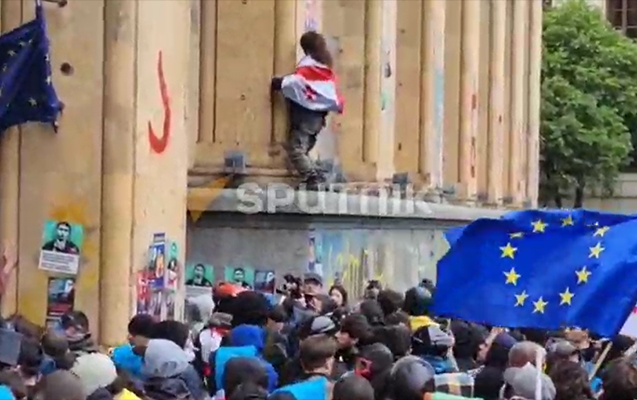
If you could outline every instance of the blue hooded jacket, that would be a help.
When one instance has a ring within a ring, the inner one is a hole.
[[[273,391],[277,387],[278,375],[273,366],[261,357],[265,343],[265,330],[258,326],[254,325],[240,325],[231,330],[230,335],[231,347],[220,347],[215,353],[211,354],[210,365],[214,367],[214,371],[215,385],[217,390],[221,389],[223,384],[223,376],[226,364],[230,359],[235,357],[258,358],[264,365],[268,374],[269,391]]]
[[[142,372],[143,358],[133,353],[133,347],[129,344],[125,344],[113,349],[111,354],[111,358],[115,366],[127,372],[134,378],[140,380],[144,379]]]

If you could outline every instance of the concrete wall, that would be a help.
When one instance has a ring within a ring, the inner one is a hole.
[[[615,184],[613,192],[611,196],[605,196],[599,191],[591,193],[585,198],[584,205],[587,208],[603,210],[611,212],[632,213],[637,213],[637,173],[621,173]]]
[[[308,262],[319,264],[327,287],[338,280],[345,285],[353,298],[360,296],[367,280],[376,279],[396,289],[405,290],[424,278],[435,279],[436,263],[448,248],[442,232],[451,225],[448,221],[391,219],[383,221],[367,218],[345,217],[317,217],[294,215],[256,215],[212,213],[206,215],[188,227],[187,260],[193,263],[199,262],[214,265],[216,277],[224,277],[224,267],[246,267],[261,270],[275,270],[279,279],[288,272],[300,275],[308,270]]]

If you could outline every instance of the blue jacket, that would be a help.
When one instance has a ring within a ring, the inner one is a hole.
[[[133,353],[133,348],[129,343],[115,348],[112,352],[111,355],[112,360],[116,367],[126,371],[134,378],[140,380],[144,379],[142,372],[143,358]]]
[[[288,393],[292,395],[295,400],[318,400],[329,399],[329,392],[328,388],[330,384],[329,380],[325,377],[321,376],[283,387],[273,392],[272,395],[279,393]]]
[[[268,373],[269,391],[273,390],[277,387],[278,375],[273,366],[262,358],[262,354],[265,342],[266,331],[259,326],[251,325],[241,325],[234,328],[230,333],[230,341],[232,346],[227,347],[222,346],[215,352],[211,354],[209,362],[214,375],[215,391],[221,389],[223,385],[223,376],[227,362],[231,359],[236,357],[257,358],[261,360]]]

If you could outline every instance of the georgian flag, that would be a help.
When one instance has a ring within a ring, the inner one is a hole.
[[[344,102],[337,87],[337,78],[332,69],[323,64],[318,62],[309,56],[305,56],[299,62],[294,73],[283,77],[281,88],[282,94],[288,99],[298,104],[307,109],[322,112],[343,112]]]

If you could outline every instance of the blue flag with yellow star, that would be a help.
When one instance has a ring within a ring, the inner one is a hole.
[[[51,81],[51,70],[49,54],[49,43],[46,31],[46,25],[40,0],[36,0],[36,18],[32,21],[22,25],[15,29],[0,36],[0,133],[10,127],[28,122],[55,123],[61,109],[61,105]]]
[[[570,326],[585,328],[604,336],[613,336],[618,333],[637,301],[637,216],[609,214],[583,210],[571,211],[540,211],[532,210],[508,214],[506,218],[477,220],[456,232],[450,250],[438,263],[437,288],[434,300],[433,310],[437,316],[452,317],[502,327],[526,327],[552,330]]]

